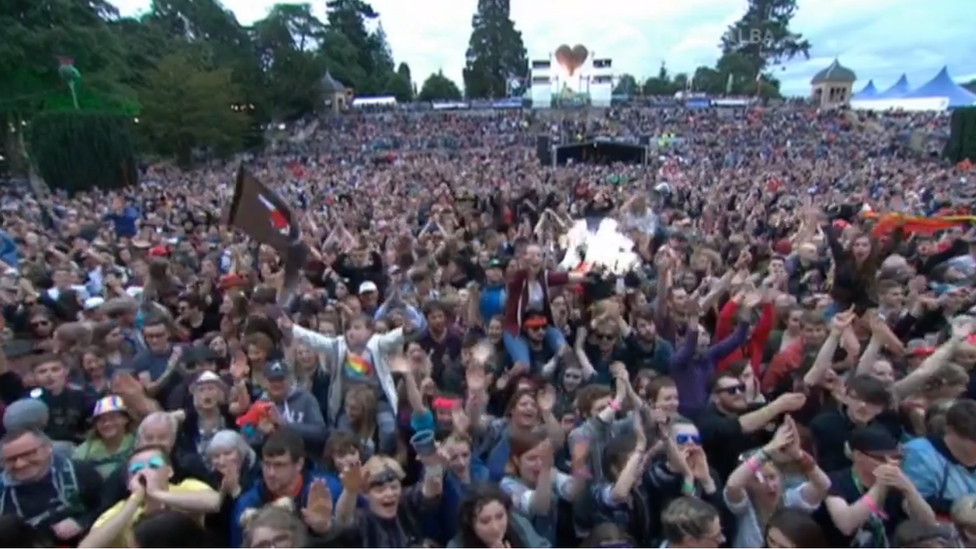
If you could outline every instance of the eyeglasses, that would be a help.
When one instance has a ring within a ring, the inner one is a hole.
[[[606,341],[612,341],[616,339],[616,334],[596,332],[594,337],[599,340]]]
[[[714,390],[718,393],[726,393],[730,395],[735,395],[743,393],[745,390],[745,386],[742,384],[739,384],[726,387],[719,387]]]
[[[690,434],[685,433],[681,434],[677,434],[675,437],[676,443],[679,445],[683,445],[692,444],[701,445],[701,439],[700,435],[696,434]]]
[[[130,464],[129,469],[129,474],[134,475],[147,469],[152,470],[158,470],[165,466],[165,462],[162,458],[157,456],[144,461],[137,461]]]
[[[7,468],[16,464],[19,460],[33,461],[40,456],[41,450],[45,445],[40,444],[28,450],[15,455],[3,457],[2,461]]]

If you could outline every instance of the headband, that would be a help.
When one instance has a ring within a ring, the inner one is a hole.
[[[436,410],[453,410],[456,405],[460,403],[460,399],[444,397],[436,397],[432,403],[432,407]]]
[[[382,469],[384,470],[377,475],[369,477],[369,488],[379,487],[391,482],[398,481],[400,480],[400,476],[393,470],[389,467]]]

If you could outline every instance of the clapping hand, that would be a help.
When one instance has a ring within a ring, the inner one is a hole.
[[[547,413],[551,413],[555,404],[556,394],[554,387],[550,385],[546,385],[546,387],[537,394],[536,399],[537,404],[541,413],[545,414]]]
[[[777,429],[772,439],[763,449],[767,455],[774,459],[783,456],[788,449],[795,443],[796,437],[796,433],[793,427],[789,423],[784,421]]]
[[[460,401],[454,403],[451,411],[452,415],[452,424],[454,432],[458,434],[465,434],[470,430],[471,421]]]
[[[877,482],[886,487],[897,490],[904,493],[912,487],[911,481],[907,478],[902,470],[897,463],[889,461],[876,467],[873,472]]]

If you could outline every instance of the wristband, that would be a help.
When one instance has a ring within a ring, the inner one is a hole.
[[[869,494],[865,494],[861,499],[869,509],[873,515],[877,516],[883,520],[887,520],[887,515],[882,511],[878,507],[873,497]]]
[[[808,452],[803,452],[799,460],[799,466],[802,472],[807,473],[811,472],[817,466],[816,462],[812,456]]]
[[[753,473],[758,473],[762,468],[765,462],[758,456],[753,456],[744,463]]]
[[[621,402],[615,399],[614,399],[610,401],[609,405],[610,409],[614,410],[615,411],[620,411],[621,407],[622,407]]]
[[[682,492],[686,495],[690,496],[694,496],[696,492],[696,488],[695,483],[684,479],[682,486]]]

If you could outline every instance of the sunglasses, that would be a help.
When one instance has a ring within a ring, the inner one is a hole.
[[[690,444],[701,445],[701,439],[700,435],[696,434],[677,434],[675,438],[677,445],[685,445]]]
[[[165,466],[165,462],[162,458],[157,456],[158,457],[152,457],[145,461],[136,461],[129,465],[129,474],[134,475],[147,469],[152,470],[158,470]]]
[[[616,339],[616,335],[614,334],[603,333],[597,332],[595,335],[596,339],[604,341],[612,341]]]
[[[716,393],[726,393],[730,395],[735,395],[743,393],[745,390],[744,384],[732,385],[734,386],[716,388]]]

